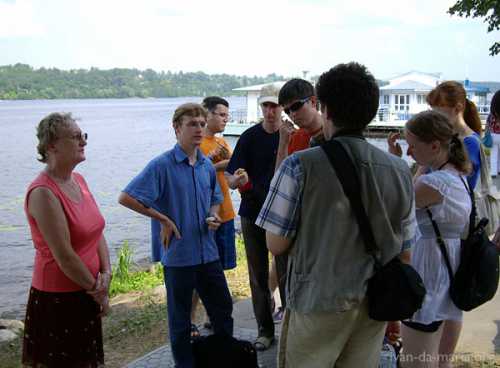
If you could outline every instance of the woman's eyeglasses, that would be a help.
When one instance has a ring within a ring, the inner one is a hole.
[[[82,133],[80,132],[64,138],[68,138],[73,140],[80,141],[82,140],[87,141],[88,139],[88,134],[86,133]]]
[[[297,101],[292,104],[287,108],[284,109],[284,112],[288,115],[290,115],[291,112],[295,112],[302,108],[305,103],[310,100],[311,96],[310,96],[303,99]]]

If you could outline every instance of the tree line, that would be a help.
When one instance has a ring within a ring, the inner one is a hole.
[[[208,74],[201,72],[157,72],[150,69],[142,70],[134,69],[116,68],[108,70],[101,70],[97,68],[86,69],[62,70],[55,68],[43,68],[35,69],[29,65],[19,64],[0,66],[0,99],[10,100],[19,99],[112,98],[121,98],[138,97],[142,98],[153,97],[157,98],[168,97],[219,95],[223,96],[238,95],[233,89],[246,86],[277,81],[287,79],[274,73],[263,77],[255,76],[251,77],[222,74]]]

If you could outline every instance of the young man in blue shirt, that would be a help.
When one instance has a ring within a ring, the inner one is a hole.
[[[199,147],[203,136],[202,131],[206,124],[206,110],[199,104],[188,103],[177,107],[173,117],[173,125],[177,139],[175,147],[150,161],[140,174],[131,181],[120,195],[119,202],[127,208],[151,218],[152,248],[152,261],[160,261],[164,267],[165,282],[167,293],[168,318],[171,346],[177,368],[190,368],[194,366],[190,337],[191,321],[190,317],[193,289],[197,291],[213,324],[214,333],[233,334],[232,301],[220,261],[214,238],[214,232],[220,225],[218,210],[223,198],[216,177],[215,169],[209,160],[200,152]]]

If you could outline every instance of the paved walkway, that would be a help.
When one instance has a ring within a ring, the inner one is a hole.
[[[257,326],[253,314],[252,304],[250,299],[246,299],[235,304],[233,311],[233,316],[235,325],[234,332],[234,338],[251,341],[255,340],[257,336]],[[173,357],[170,348],[168,344],[128,364],[126,368],[141,368],[174,367]],[[262,352],[258,352],[258,359],[259,367],[264,368],[276,368],[277,341],[266,351]],[[280,328],[277,324],[276,336],[279,336]],[[207,331],[202,329],[200,334],[207,334]]]

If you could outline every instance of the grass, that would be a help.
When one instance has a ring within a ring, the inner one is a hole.
[[[119,251],[116,265],[113,268],[113,277],[110,286],[110,296],[112,297],[117,295],[134,291],[145,291],[157,286],[163,284],[163,270],[160,264],[155,264],[148,270],[138,270],[132,261],[132,251],[127,241],[126,240]]]

